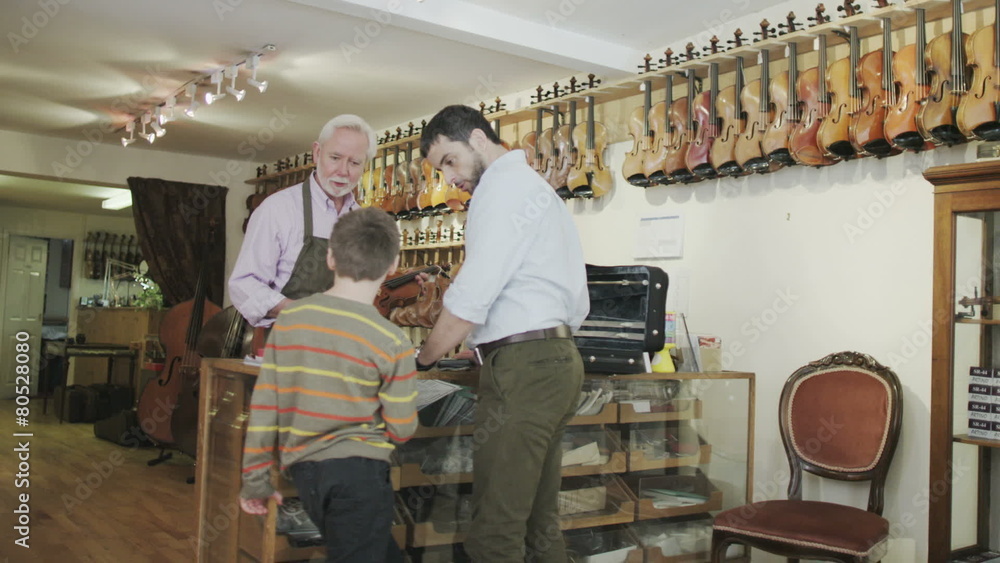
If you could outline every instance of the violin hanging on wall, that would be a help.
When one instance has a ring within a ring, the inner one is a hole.
[[[575,197],[601,197],[610,192],[613,182],[611,171],[606,165],[603,156],[607,141],[607,136],[605,126],[595,120],[594,111],[594,96],[586,96],[587,110],[587,122],[576,127],[573,132],[575,145],[579,148],[579,155],[576,165],[570,172],[568,181]]]
[[[795,113],[789,139],[789,149],[793,159],[801,164],[809,166],[825,166],[834,164],[837,160],[828,156],[820,145],[818,137],[819,128],[828,114],[829,107],[825,76],[827,68],[827,42],[826,35],[820,34],[816,39],[818,59],[817,66],[808,69],[799,74],[795,82],[795,91],[799,109]],[[814,17],[809,18],[816,26],[828,21],[823,4],[818,4]],[[790,42],[790,58],[797,58],[796,46]]]
[[[648,186],[659,185],[668,185],[673,182],[664,170],[666,156],[672,141],[672,130],[669,120],[668,112],[673,100],[673,74],[666,74],[665,99],[651,106],[649,114],[649,123],[651,139],[650,149],[643,161],[643,174],[648,182]],[[673,65],[673,51],[668,48],[665,52],[665,58],[659,61],[664,64],[664,68],[668,68]]]
[[[958,127],[964,135],[988,141],[1000,141],[1000,24],[1000,0],[994,0],[994,24],[975,31],[968,39],[966,46],[969,65],[973,68],[972,78],[966,95],[962,97],[956,117]]]
[[[887,114],[888,100],[890,93],[894,88],[894,81],[892,75],[891,18],[882,18],[882,48],[871,51],[860,58],[855,69],[858,88],[859,107],[852,117],[850,129],[852,143],[856,151],[880,158],[897,154],[899,150],[892,146],[886,136],[884,127]],[[857,47],[857,32],[852,39],[855,44],[853,48]],[[883,7],[885,4],[885,0],[881,0]]]
[[[917,121],[922,102],[929,94],[925,53],[926,47],[926,38],[925,9],[915,7],[916,21],[916,42],[900,49],[893,55],[890,80],[895,84],[889,91],[888,108],[884,125],[885,135],[892,145],[900,149],[916,151],[933,147],[921,133]],[[885,19],[884,23],[888,43],[886,49],[891,50],[891,19]]]
[[[962,9],[960,0],[952,0],[952,30],[933,39],[926,47],[925,56],[927,63],[927,70],[931,76],[930,93],[923,103],[917,118],[918,127],[923,137],[948,146],[966,142],[968,137],[956,125],[955,116],[967,89],[967,73],[965,44],[968,37],[962,30]]]
[[[735,149],[737,140],[742,133],[745,126],[744,113],[741,101],[741,94],[745,85],[742,56],[737,56],[735,61],[734,84],[719,91],[716,101],[717,112],[721,120],[720,133],[713,143],[710,155],[710,160],[713,166],[722,174],[729,176],[738,176],[743,174],[743,168],[736,162]],[[742,46],[741,30],[737,29],[731,42],[737,48]]]

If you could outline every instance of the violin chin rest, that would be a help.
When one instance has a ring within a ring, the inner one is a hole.
[[[987,141],[1000,141],[1000,122],[993,121],[981,124],[973,129],[973,133],[980,139]]]
[[[717,169],[720,174],[733,177],[741,175],[743,172],[743,170],[735,160],[731,160],[733,161],[728,161],[720,165]]]
[[[933,138],[949,146],[966,142],[968,140],[964,134],[954,124],[945,124],[931,129],[930,133]]]
[[[706,179],[712,179],[718,177],[718,172],[711,165],[706,163],[703,163],[696,166],[693,171],[698,177]]]
[[[796,162],[792,157],[790,151],[786,148],[780,148],[768,154],[768,159],[772,162],[785,166],[790,166],[796,164]]]
[[[920,150],[925,146],[926,142],[922,136],[917,131],[910,131],[896,136],[892,140],[892,144],[902,149],[915,150]]]

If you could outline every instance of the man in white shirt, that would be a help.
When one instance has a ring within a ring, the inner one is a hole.
[[[522,150],[506,150],[488,122],[477,110],[464,106],[449,106],[440,111],[423,130],[420,152],[458,188],[473,194],[466,222],[466,261],[446,293],[440,318],[417,357],[418,368],[425,368],[466,339],[481,365],[476,422],[477,447],[474,453],[473,520],[464,546],[474,562],[566,561],[556,502],[561,480],[561,439],[566,422],[572,417],[583,378],[582,360],[571,336],[590,310],[581,244],[570,213],[549,185],[527,164]]]

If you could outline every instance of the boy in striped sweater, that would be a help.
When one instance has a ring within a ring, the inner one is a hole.
[[[281,495],[273,487],[269,473],[276,459],[297,487],[304,508],[323,535],[327,548],[327,561],[381,562],[395,559],[399,552],[388,553],[393,510],[393,493],[389,478],[389,458],[395,443],[405,442],[416,430],[414,349],[404,332],[381,316],[372,304],[382,282],[398,263],[399,235],[395,222],[382,210],[368,208],[348,213],[337,222],[329,240],[327,266],[336,271],[332,289],[295,301],[280,313],[266,344],[263,361],[253,393],[249,423],[244,450],[241,507],[250,514],[266,514],[268,497],[281,502]]]

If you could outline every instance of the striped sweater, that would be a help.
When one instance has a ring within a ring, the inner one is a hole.
[[[406,442],[416,429],[414,348],[400,328],[380,316],[372,305],[320,293],[294,302],[280,313],[268,338],[260,371],[254,388],[243,456],[243,484],[241,496],[245,498],[264,498],[273,492],[269,471],[277,456],[282,471],[296,462],[352,457],[388,460],[395,443]]]

